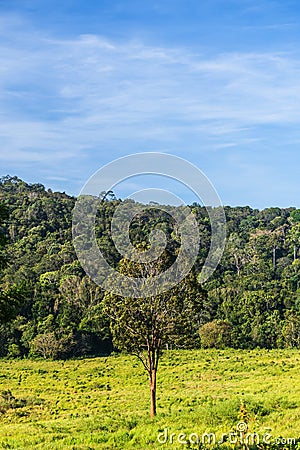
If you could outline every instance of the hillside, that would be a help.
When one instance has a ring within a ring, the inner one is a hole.
[[[71,215],[76,199],[66,194],[47,190],[40,184],[29,185],[16,177],[6,177],[0,178],[0,202],[7,210],[9,218],[2,217],[2,232],[7,238],[6,244],[1,241],[1,257],[2,265],[0,279],[1,286],[0,305],[0,355],[14,357],[30,354],[53,358],[66,358],[73,356],[106,354],[111,352],[112,344],[108,320],[102,309],[103,291],[86,276],[77,260],[72,243],[71,228]],[[204,286],[206,292],[200,324],[201,336],[186,340],[187,347],[214,347],[255,348],[300,347],[300,261],[298,252],[300,244],[300,213],[294,208],[268,208],[261,211],[246,207],[225,207],[227,222],[227,244],[221,263],[211,279]],[[110,225],[114,210],[121,201],[112,196],[103,202],[96,221],[96,233],[99,245],[112,266],[118,267],[121,257],[113,245],[110,235]],[[133,221],[130,238],[136,244],[145,242],[150,231],[155,226],[161,226],[167,234],[170,250],[175,256],[178,242],[172,240],[172,225],[159,210]],[[199,272],[209,248],[210,225],[204,207],[194,204],[190,206],[197,218],[201,235],[201,245],[195,270]],[[173,346],[185,346],[185,339]]]

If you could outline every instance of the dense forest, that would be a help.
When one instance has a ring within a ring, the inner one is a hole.
[[[72,243],[72,211],[76,199],[64,193],[54,192],[40,184],[28,184],[16,177],[5,176],[0,179],[0,346],[0,356],[17,357],[26,355],[50,358],[65,358],[76,356],[108,354],[113,350],[113,346],[109,318],[103,305],[105,292],[85,274],[76,256]],[[169,347],[214,347],[255,348],[300,347],[300,210],[293,208],[268,208],[260,211],[249,207],[233,207],[225,206],[227,224],[227,243],[222,260],[214,274],[201,289],[203,302],[201,314],[193,326],[197,328],[196,333],[187,335],[185,340],[184,330],[180,341],[165,343]],[[110,234],[110,225],[115,208],[122,202],[110,192],[103,200],[98,211],[95,230],[99,247],[111,265],[117,269],[122,263],[122,257],[114,247]],[[130,230],[130,238],[135,245],[143,245],[153,227],[161,227],[168,237],[168,252],[175,257],[179,243],[174,239],[172,219],[158,209],[135,219]],[[194,203],[191,208],[197,219],[201,237],[201,246],[194,272],[199,273],[209,249],[210,241],[210,225],[206,209]],[[191,279],[197,283],[197,276]]]

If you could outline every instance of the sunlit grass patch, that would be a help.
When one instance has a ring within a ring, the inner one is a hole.
[[[64,361],[24,360],[2,360],[0,366],[0,448],[15,449],[111,449],[184,448],[176,442],[165,447],[157,441],[158,432],[167,428],[171,434],[212,432],[218,435],[232,431],[241,419],[241,404],[245,410],[245,419],[250,429],[262,433],[268,432],[274,437],[278,436],[299,438],[300,431],[300,352],[295,350],[255,350],[251,351],[231,350],[199,350],[193,351],[169,351],[164,353],[158,372],[158,415],[153,421],[149,417],[148,379],[140,364],[134,357],[126,355],[113,355],[107,358],[83,359]]]

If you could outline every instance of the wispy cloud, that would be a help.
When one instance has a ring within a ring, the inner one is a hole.
[[[196,121],[204,119],[227,119],[250,125],[260,122],[280,121],[285,122],[298,121],[300,113],[300,62],[298,58],[285,54],[262,54],[258,53],[214,55],[210,58],[205,55],[188,54],[185,49],[162,48],[151,48],[135,42],[123,44],[109,42],[101,37],[92,35],[84,35],[72,40],[60,40],[34,34],[30,41],[31,32],[18,34],[13,43],[2,41],[0,45],[1,69],[1,98],[18,115],[34,116],[34,112],[45,115],[57,114],[56,121],[62,123],[67,115],[67,120],[83,119],[91,124],[109,121],[127,123],[157,117],[159,122],[162,116]],[[28,103],[25,112],[21,97]],[[60,111],[64,113],[63,121],[59,115]]]
[[[1,63],[0,68],[0,161],[20,163],[34,161],[52,165],[58,161],[82,158],[100,148],[106,148],[108,152],[127,142],[144,142],[159,143],[162,148],[169,144],[182,146],[187,140],[206,141],[211,149],[224,151],[260,140],[260,127],[278,125],[288,128],[300,122],[300,58],[299,54],[257,52],[212,54],[196,53],[184,48],[150,46],[138,41],[119,42],[95,35],[80,35],[74,38],[58,38],[34,29],[17,17],[0,18],[4,26],[1,33],[0,50]]]

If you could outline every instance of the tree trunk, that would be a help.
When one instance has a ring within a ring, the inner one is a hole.
[[[273,268],[275,271],[276,267],[276,247],[273,247]]]
[[[150,374],[150,398],[151,402],[150,409],[150,417],[153,418],[156,414],[156,369],[153,369]]]
[[[240,274],[240,268],[239,259],[237,255],[235,254],[234,253],[235,264],[237,272],[238,277]]]

